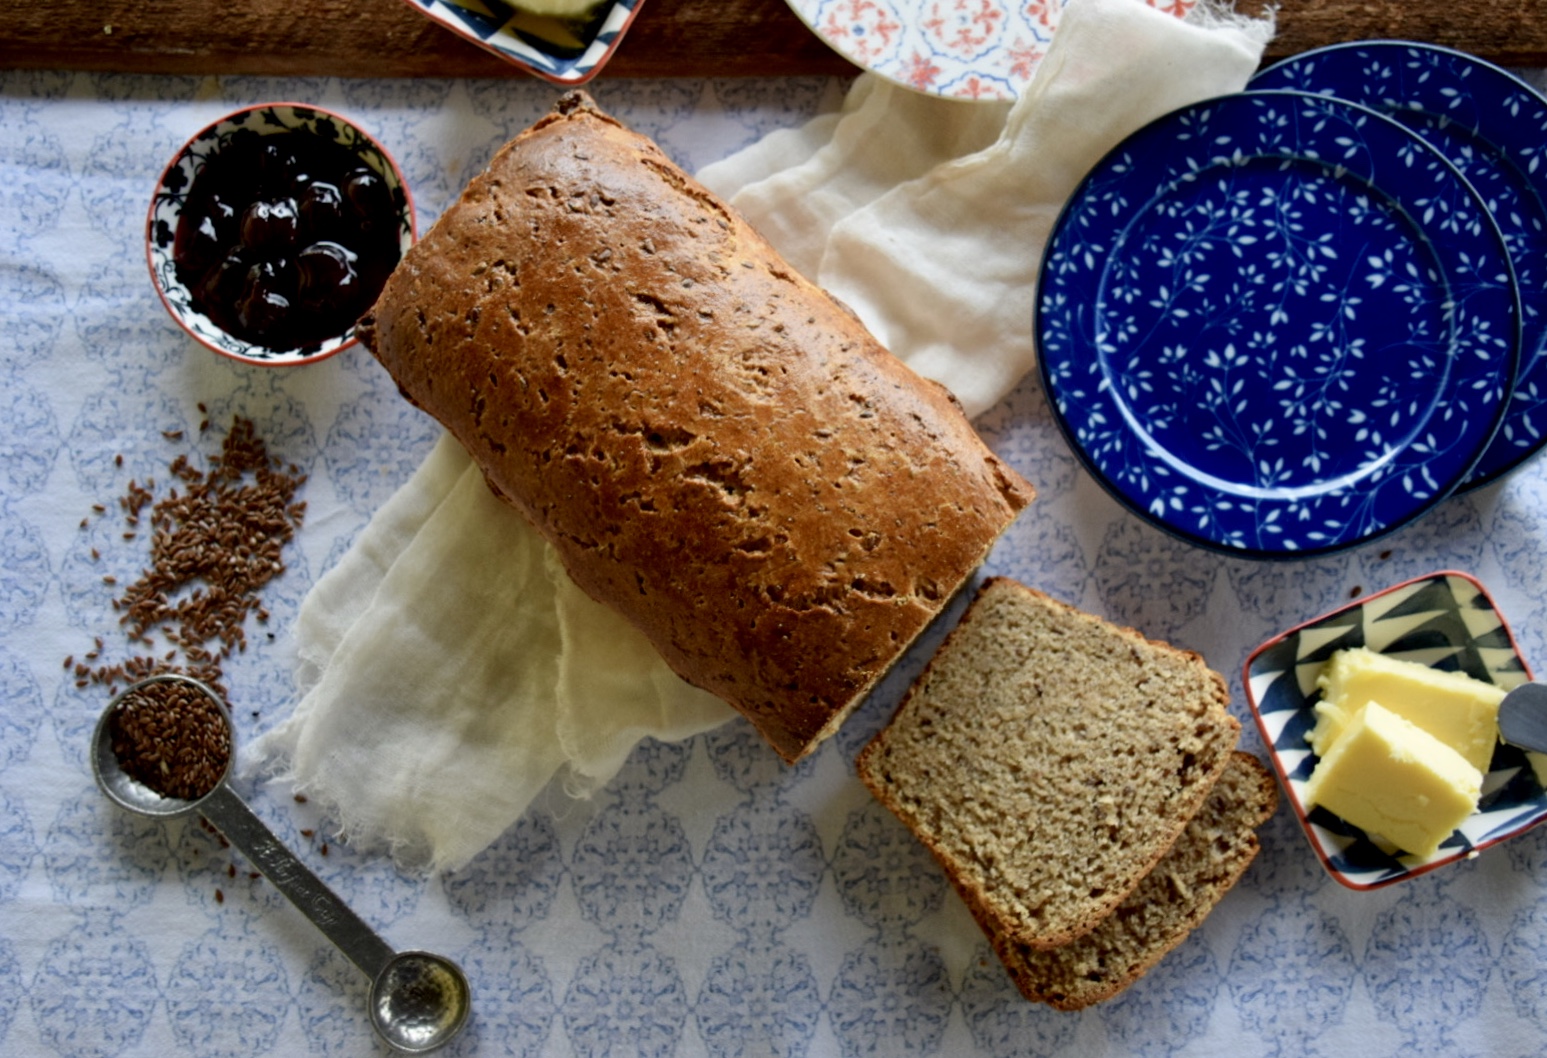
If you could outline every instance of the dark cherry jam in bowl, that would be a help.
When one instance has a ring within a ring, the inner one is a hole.
[[[147,219],[147,256],[154,284],[169,313],[197,341],[216,352],[245,362],[273,366],[312,363],[354,344],[354,323],[372,304],[389,274],[417,236],[412,198],[398,168],[384,148],[352,122],[323,108],[295,103],[268,103],[237,111],[200,130],[172,159],[157,185]]]

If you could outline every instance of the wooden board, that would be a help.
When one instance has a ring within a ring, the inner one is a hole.
[[[107,0],[38,3],[27,0],[0,0],[0,67],[179,74],[381,77],[481,77],[530,76],[424,18],[403,0]],[[854,73],[854,68],[811,33],[781,0],[647,0],[603,77],[724,77]],[[1278,34],[1269,55],[1279,56],[1334,42],[1379,37],[1410,39],[1452,46],[1504,65],[1547,66],[1547,0],[1280,0]],[[1239,0],[1239,10],[1256,12],[1261,0]]]

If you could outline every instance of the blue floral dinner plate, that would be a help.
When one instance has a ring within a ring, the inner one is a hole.
[[[1491,445],[1460,487],[1464,491],[1496,480],[1547,445],[1547,100],[1513,74],[1464,53],[1432,45],[1395,41],[1374,41],[1339,45],[1300,54],[1268,68],[1253,79],[1247,89],[1293,89],[1329,95],[1376,109],[1413,129],[1447,157],[1481,196],[1498,225],[1514,266],[1522,307],[1522,351],[1516,380],[1503,422]]]
[[[1137,131],[1088,173],[1062,212],[1044,255],[1036,313],[1040,373],[1060,427],[1087,469],[1124,505],[1153,524],[1197,544],[1248,557],[1273,558],[1326,553],[1360,544],[1417,518],[1460,484],[1493,438],[1514,380],[1519,350],[1519,304],[1506,249],[1488,210],[1453,166],[1416,134],[1376,111],[1332,98],[1293,91],[1233,94],[1181,109]]]

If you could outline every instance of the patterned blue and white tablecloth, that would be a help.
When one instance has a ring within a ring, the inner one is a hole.
[[[270,727],[290,706],[293,649],[283,633],[306,591],[428,451],[437,433],[360,349],[304,369],[251,370],[208,354],[177,330],[155,299],[143,262],[142,227],[152,181],[186,135],[239,104],[284,98],[330,105],[363,123],[397,155],[428,225],[497,146],[549,108],[556,90],[538,82],[223,80],[0,72],[0,882],[0,1055],[284,1056],[381,1054],[364,1020],[364,982],[306,922],[197,823],[148,823],[114,810],[94,789],[84,752],[105,693],[78,687],[61,662],[117,630],[102,572],[136,574],[144,545],[82,521],[92,508],[200,446],[200,403],[217,426],[247,415],[276,452],[309,473],[307,521],[267,599],[276,630],[225,666],[242,739]],[[851,757],[887,714],[902,682],[896,681],[815,757],[789,770],[739,722],[684,745],[643,747],[607,791],[587,805],[552,796],[460,874],[424,881],[327,839],[327,823],[281,789],[241,782],[239,792],[395,945],[445,951],[461,959],[475,988],[475,1021],[449,1054],[714,1056],[945,1055],[1468,1055],[1525,1058],[1547,1052],[1547,828],[1404,886],[1366,894],[1343,889],[1324,875],[1286,810],[1265,828],[1265,853],[1203,928],[1119,1000],[1069,1015],[1021,1001],[934,863],[853,779]],[[1406,531],[1352,553],[1294,565],[1224,559],[1177,542],[1124,514],[1076,467],[1033,380],[980,422],[989,439],[1042,493],[995,554],[990,567],[1202,654],[1231,680],[1237,714],[1246,719],[1239,669],[1248,651],[1273,631],[1405,577],[1448,567],[1474,572],[1496,596],[1534,667],[1547,667],[1547,460],[1445,505]],[[596,96],[691,170],[840,101],[841,81],[600,81]]]

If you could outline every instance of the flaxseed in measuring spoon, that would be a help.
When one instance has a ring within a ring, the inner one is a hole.
[[[116,804],[138,814],[166,818],[197,812],[215,827],[358,967],[370,977],[369,1014],[373,1028],[388,1045],[407,1053],[426,1053],[446,1044],[461,1032],[470,1014],[470,990],[464,974],[453,961],[427,951],[394,951],[274,835],[227,784],[235,754],[234,730],[225,704],[211,687],[186,675],[160,674],[132,684],[110,702],[95,728],[91,760],[98,787]]]

